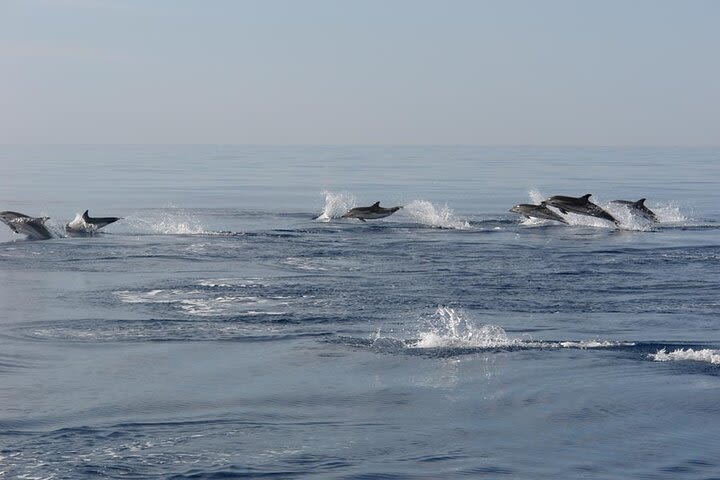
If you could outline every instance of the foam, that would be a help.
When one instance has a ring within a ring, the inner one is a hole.
[[[653,354],[649,354],[648,357],[654,361],[660,362],[677,361],[685,361],[704,362],[712,364],[720,364],[720,350],[705,349],[695,350],[691,348],[685,349],[677,349],[668,353],[665,348],[659,350]]]
[[[264,297],[245,294],[232,294],[226,290],[218,292],[218,289],[244,288],[246,284],[242,283],[235,286],[225,283],[210,282],[200,281],[199,286],[206,287],[203,291],[196,288],[156,289],[145,291],[116,291],[116,295],[122,303],[151,305],[156,304],[166,304],[189,316],[196,317],[241,316],[276,315],[283,315],[288,313],[287,308],[293,299],[289,297],[272,296]]]
[[[205,279],[197,281],[196,285],[212,288],[236,288],[234,287],[246,288],[260,287],[262,286],[267,286],[256,279],[240,278],[218,278],[216,279]]]
[[[605,340],[583,340],[581,341],[568,341],[558,342],[558,346],[565,348],[585,349],[602,348],[609,348],[620,347],[635,346],[634,342],[613,341]]]

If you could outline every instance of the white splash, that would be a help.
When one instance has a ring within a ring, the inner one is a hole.
[[[720,351],[716,350],[708,349],[695,350],[691,348],[685,349],[677,349],[668,353],[664,348],[653,354],[649,354],[648,357],[653,360],[658,362],[677,361],[686,361],[705,362],[713,364],[720,364]]]
[[[131,226],[141,231],[159,234],[174,235],[199,235],[208,233],[203,226],[197,217],[181,209],[171,209],[158,212],[151,212],[127,217],[126,222]]]
[[[430,322],[429,331],[419,332],[417,340],[410,344],[410,348],[443,348],[452,347],[489,348],[508,347],[518,345],[523,342],[519,339],[511,339],[501,327],[493,325],[476,325],[464,314],[449,307],[439,306]]]
[[[649,205],[649,207],[656,215],[660,223],[681,223],[685,222],[689,219],[681,213],[679,206],[672,202],[666,203]]]
[[[349,210],[357,205],[357,201],[353,194],[345,192],[339,192],[323,191],[322,193],[325,198],[322,213],[315,219],[320,221],[327,222],[335,218],[339,218]]]
[[[425,349],[440,350],[444,349],[490,350],[516,349],[546,351],[565,349],[587,350],[592,349],[609,349],[635,346],[634,342],[615,340],[592,339],[556,341],[548,340],[535,340],[528,333],[518,337],[509,336],[502,327],[490,324],[477,324],[462,310],[439,305],[430,317],[423,317],[422,327],[405,330],[404,334],[396,335],[393,329],[384,333],[380,327],[370,338],[372,347],[384,350],[400,350],[407,349],[418,350]]]
[[[470,224],[466,221],[458,218],[455,214],[453,210],[446,205],[439,207],[428,201],[422,200],[414,200],[406,205],[398,213],[404,216],[406,215],[411,217],[418,223],[435,228],[454,229],[459,229],[461,230],[470,228]]]

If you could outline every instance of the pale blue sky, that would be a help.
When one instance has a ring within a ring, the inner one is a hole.
[[[226,1],[0,0],[0,143],[168,143],[582,145],[720,145],[720,1],[550,1],[290,0]]]

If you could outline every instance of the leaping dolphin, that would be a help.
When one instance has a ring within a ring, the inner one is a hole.
[[[49,239],[54,237],[44,224],[50,217],[45,217],[33,218],[21,213],[10,211],[4,211],[0,213],[0,220],[7,225],[15,233],[26,235],[28,239],[39,240]]]
[[[614,204],[624,205],[633,212],[637,213],[641,216],[645,218],[654,222],[658,221],[656,214],[654,212],[644,205],[646,198],[642,198],[636,202],[624,200],[614,200],[610,202]]]
[[[402,206],[398,206],[387,208],[380,207],[380,202],[377,202],[369,207],[359,207],[353,208],[340,217],[343,218],[356,218],[364,222],[368,219],[377,219],[387,217],[402,208]]]
[[[561,212],[565,214],[569,212],[605,219],[611,221],[617,225],[620,223],[613,216],[603,209],[589,200],[591,194],[587,194],[580,197],[558,196],[553,196],[543,201],[546,205],[555,207]]]
[[[66,232],[71,235],[93,235],[97,230],[117,221],[120,220],[120,217],[90,217],[87,209],[82,215],[78,214],[75,219],[68,223],[65,227]]]
[[[513,207],[509,210],[510,212],[517,213],[527,218],[536,218],[556,221],[565,224],[569,223],[559,215],[548,208],[544,201],[540,205],[528,204],[519,204]]]

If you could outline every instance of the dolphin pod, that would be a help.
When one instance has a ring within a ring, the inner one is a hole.
[[[619,222],[615,217],[599,206],[589,200],[592,194],[586,194],[580,197],[560,196],[553,196],[542,201],[540,205],[526,204],[517,205],[511,208],[510,211],[522,215],[527,218],[534,218],[552,220],[567,224],[566,220],[556,213],[547,207],[553,207],[563,214],[574,213],[581,215],[589,216],[607,220],[618,226]],[[610,203],[626,206],[632,213],[637,214],[648,220],[658,222],[656,214],[644,205],[645,197],[637,201],[614,200]]]
[[[571,212],[581,215],[589,216],[606,220],[618,225],[619,221],[604,209],[590,201],[591,194],[586,194],[580,197],[560,196],[552,196],[542,201],[539,205],[531,204],[519,204],[512,207],[509,211],[527,218],[534,218],[554,221],[565,224],[569,223],[561,214],[565,215]],[[39,240],[53,238],[52,234],[45,224],[49,217],[32,217],[15,211],[1,211],[0,216],[0,221],[4,223],[15,233],[26,235],[28,239]],[[79,214],[71,221],[65,225],[65,232],[70,236],[91,236],[104,227],[121,219],[121,217],[91,217],[87,209],[83,214]],[[363,222],[367,220],[385,218],[400,210],[403,206],[396,206],[387,208],[381,207],[379,201],[368,207],[355,207],[347,211],[341,218],[355,218]],[[609,203],[627,207],[630,212],[653,222],[658,222],[656,214],[644,205],[645,197],[637,201],[621,200],[614,200]]]

